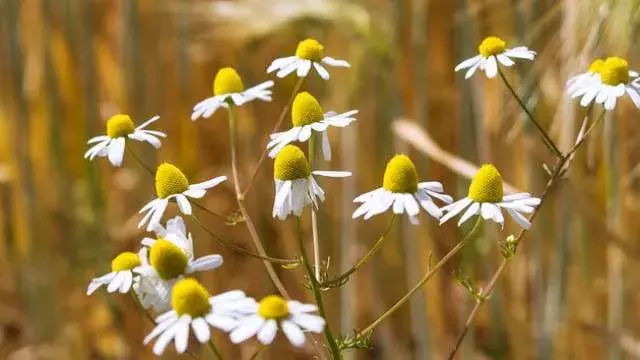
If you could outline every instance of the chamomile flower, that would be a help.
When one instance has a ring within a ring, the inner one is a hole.
[[[116,291],[123,293],[127,293],[131,288],[135,278],[134,270],[139,268],[142,264],[139,254],[131,252],[123,252],[118,255],[112,260],[111,267],[111,272],[102,276],[92,279],[88,287],[86,294],[89,295],[93,294],[97,289],[104,285],[107,285],[107,292],[112,293]]]
[[[146,213],[138,224],[139,228],[147,224],[147,231],[151,231],[159,222],[170,200],[174,198],[181,212],[186,215],[191,215],[192,208],[188,198],[193,198],[197,199],[201,198],[205,195],[207,190],[216,186],[226,180],[226,176],[220,176],[200,183],[190,184],[183,172],[175,166],[169,163],[163,163],[157,168],[155,176],[155,186],[157,198],[146,204],[138,213]]]
[[[465,75],[465,79],[469,78],[475,73],[477,69],[483,70],[488,78],[494,78],[498,73],[498,63],[506,67],[510,67],[516,63],[511,59],[521,59],[532,60],[536,57],[536,52],[531,50],[524,46],[517,47],[508,49],[505,41],[499,37],[489,36],[482,41],[478,48],[479,54],[462,62],[455,67],[456,72],[463,69],[468,69]]]
[[[453,199],[444,193],[442,184],[434,181],[418,183],[418,175],[414,164],[407,155],[398,154],[387,163],[383,179],[383,187],[363,194],[354,199],[354,203],[362,203],[355,211],[352,217],[357,218],[364,215],[365,220],[382,213],[391,208],[395,214],[407,213],[412,224],[418,224],[417,216],[421,207],[429,214],[438,220],[442,215],[441,209],[434,203],[432,197],[449,204]]]
[[[136,127],[129,115],[119,114],[113,116],[107,121],[106,128],[107,135],[96,136],[90,139],[87,143],[93,146],[84,155],[85,159],[93,160],[96,156],[101,157],[107,157],[111,164],[117,167],[121,166],[124,156],[126,138],[143,142],[147,142],[157,149],[161,147],[161,142],[159,138],[163,138],[167,135],[158,131],[144,129],[149,125],[159,119],[159,116],[155,116],[137,127]]]
[[[177,352],[184,353],[188,347],[190,328],[198,342],[203,343],[209,342],[212,336],[210,327],[214,327],[227,332],[236,326],[236,321],[230,313],[234,303],[245,298],[245,294],[239,290],[229,291],[216,296],[211,296],[205,288],[197,281],[191,278],[186,278],[177,282],[173,288],[171,295],[171,310],[155,318],[156,326],[144,339],[144,345],[157,338],[153,348],[154,354],[159,355],[163,354],[168,345],[173,341]]]
[[[269,295],[262,299],[259,303],[252,299],[243,301],[236,307],[236,311],[242,315],[237,320],[238,325],[230,332],[230,338],[233,343],[241,343],[254,336],[263,344],[267,345],[272,343],[279,329],[283,332],[292,345],[299,347],[303,345],[305,341],[304,331],[309,331],[315,333],[321,333],[326,323],[323,318],[312,313],[317,312],[317,306],[310,304],[304,304],[297,301],[288,301],[277,295]]]
[[[220,107],[227,108],[231,105],[240,106],[251,101],[258,99],[264,101],[271,101],[272,87],[275,83],[270,80],[257,85],[245,90],[242,79],[234,68],[228,67],[219,70],[214,78],[213,91],[214,96],[206,99],[195,105],[191,117],[192,120],[196,120],[201,117],[206,118],[210,117]]]
[[[501,176],[497,169],[492,164],[485,164],[478,171],[470,184],[467,197],[444,207],[441,209],[446,213],[440,220],[440,225],[467,209],[459,220],[458,227],[474,215],[481,215],[484,220],[492,220],[504,227],[504,220],[501,208],[505,209],[508,213],[519,225],[525,229],[530,228],[530,221],[522,214],[529,214],[533,212],[536,206],[540,205],[540,199],[533,197],[528,193],[520,193],[509,195],[503,195],[503,185]]]
[[[324,56],[324,46],[314,39],[308,38],[298,43],[295,55],[274,60],[268,68],[266,73],[271,73],[277,70],[276,77],[283,78],[296,71],[298,77],[306,77],[313,66],[322,79],[327,80],[331,77],[323,65],[327,65],[337,67],[350,67],[349,62],[342,60],[337,60],[331,57]]]
[[[135,273],[140,274],[143,285],[148,285],[139,292],[140,297],[152,305],[159,311],[168,309],[169,295],[175,283],[180,279],[194,273],[216,269],[223,264],[222,256],[216,254],[195,258],[193,254],[193,245],[191,237],[183,239],[173,236],[165,238],[159,236],[155,240],[147,239],[143,240],[143,244],[148,247],[143,248],[141,257],[141,265],[135,269]]]
[[[270,149],[269,156],[274,159],[278,152],[288,144],[294,141],[305,142],[312,136],[312,132],[314,131],[322,134],[322,148],[324,159],[331,160],[331,149],[328,134],[328,127],[345,127],[355,120],[352,116],[357,114],[358,110],[353,110],[340,114],[333,112],[323,113],[323,109],[315,97],[307,92],[301,92],[296,95],[292,104],[291,115],[292,123],[293,127],[289,130],[284,132],[275,133],[270,136],[271,140],[266,147]]]
[[[617,99],[625,95],[629,96],[636,107],[640,109],[640,95],[637,88],[633,86],[633,79],[638,77],[638,72],[629,70],[628,62],[624,59],[619,57],[609,57],[605,61],[597,60],[592,63],[588,72],[577,76],[569,80],[567,92],[572,98],[581,98],[580,105],[584,107],[588,106],[594,101],[599,104],[602,104],[606,110],[613,110],[617,102]]]
[[[351,176],[351,173],[346,171],[311,171],[310,166],[304,154],[301,149],[293,145],[286,145],[278,154],[275,159],[274,164],[275,197],[273,208],[273,217],[277,217],[281,220],[285,220],[288,215],[292,213],[297,216],[300,216],[305,206],[312,204],[316,207],[318,206],[318,201],[324,201],[324,191],[315,180],[313,175],[317,175],[331,177],[346,177]]]

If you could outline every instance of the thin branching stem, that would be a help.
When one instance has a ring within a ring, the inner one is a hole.
[[[413,288],[382,315],[363,330],[357,335],[363,337],[368,337],[377,326],[405,304],[411,297],[414,294],[423,286],[455,255],[465,246],[467,242],[476,237],[479,233],[482,227],[482,220],[481,216],[477,216],[477,219],[471,231],[453,248],[432,268],[430,268],[424,276]]]
[[[567,171],[574,154],[605,116],[604,110],[599,117],[593,122],[583,135],[579,137],[574,146],[558,160],[556,165],[548,181],[544,191],[540,198],[541,202],[530,218],[530,223],[534,220],[551,191],[563,178]],[[505,257],[496,271],[491,278],[487,286],[482,292],[467,319],[465,325],[448,357],[449,360],[453,360],[468,331],[481,307],[492,294],[499,280],[512,258]],[[523,228],[518,234],[515,240],[516,248],[528,230]]]
[[[541,134],[543,140],[551,152],[558,158],[562,158],[562,153],[551,139],[547,133],[535,119],[533,115],[524,103],[523,101],[517,94],[500,69],[498,69],[498,73],[506,86],[519,105],[526,114],[527,116]]]
[[[321,266],[320,255],[319,240],[318,227],[317,212],[313,203],[311,209],[312,236],[313,242],[313,252],[315,275],[316,279],[320,279],[320,274]],[[311,171],[313,171],[315,164],[315,135],[312,133],[308,141],[308,159]]]
[[[328,344],[333,360],[339,360],[342,358],[340,349],[334,336],[333,336],[325,309],[324,303],[318,280],[315,276],[307,256],[306,247],[302,235],[299,217],[295,217],[296,230],[302,261],[308,276],[311,289],[313,293],[320,316],[324,318],[326,322],[324,329],[324,334]]]
[[[261,258],[269,276],[281,295],[290,300],[290,296],[270,261],[263,259],[268,257],[265,249],[261,241],[256,228],[248,212],[244,203],[244,196],[241,191],[237,168],[236,143],[236,135],[235,131],[236,127],[235,111],[235,107],[231,101],[228,109],[229,131],[229,135],[231,150],[232,172],[237,201],[238,206],[245,222],[251,238],[256,249]]]
[[[259,254],[254,253],[239,246],[233,244],[223,238],[215,233],[204,225],[195,215],[190,216],[194,221],[197,224],[206,232],[222,245],[228,248],[233,251],[252,257],[268,262],[273,263],[284,265],[291,265],[298,264],[300,261],[293,259],[288,259],[276,258],[268,256],[264,256]]]
[[[294,99],[301,87],[304,81],[305,77],[300,77],[296,83],[294,87],[289,101],[286,106],[282,110],[278,119],[271,131],[271,133],[275,133],[279,130],[290,107]],[[250,178],[248,183],[242,193],[243,199],[247,195],[255,181],[255,179],[261,167],[266,159],[269,150],[265,147],[258,162],[254,171]]]
[[[215,358],[219,360],[223,360],[224,358],[220,351],[214,343],[213,338],[208,342],[207,343],[208,347],[213,354]]]
[[[320,283],[321,288],[324,288],[332,286],[335,284],[341,284],[368,262],[368,261],[379,249],[392,227],[398,215],[393,214],[388,224],[382,234],[378,238],[365,255],[360,258],[352,267],[338,276],[324,282]]]

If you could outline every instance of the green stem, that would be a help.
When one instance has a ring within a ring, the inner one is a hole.
[[[286,115],[288,111],[291,106],[294,99],[301,87],[306,77],[300,77],[296,83],[293,89],[291,96],[287,105],[283,108],[277,121],[273,128],[272,127],[271,133],[275,133],[279,130]],[[252,175],[242,194],[244,198],[248,193],[253,185],[258,172],[261,167],[265,161],[267,157],[269,150],[265,147],[262,154]]]
[[[359,336],[367,336],[383,321],[405,304],[411,297],[415,293],[430,280],[437,271],[444,266],[447,261],[461,250],[468,241],[476,237],[482,227],[482,217],[478,215],[474,226],[470,232],[453,248],[431,269],[424,276],[411,290],[382,315],[359,333]]]
[[[342,284],[351,275],[358,270],[367,263],[371,256],[375,254],[380,247],[386,237],[391,229],[398,215],[394,214],[393,215],[384,231],[365,255],[358,260],[351,268],[340,275],[332,279],[319,284],[323,288],[336,286],[336,284]]]
[[[297,260],[276,258],[257,254],[238,246],[233,244],[216,234],[205,226],[195,215],[191,215],[191,217],[202,229],[219,242],[219,243],[233,251],[256,258],[261,260],[279,264],[284,265],[292,265],[300,262]]]
[[[221,353],[215,344],[214,343],[212,338],[208,343],[207,341],[208,347],[211,351],[216,359],[221,360],[223,360],[223,357]]]
[[[323,299],[317,278],[315,276],[307,257],[305,244],[302,236],[299,217],[296,217],[296,230],[303,264],[310,280],[310,283],[318,309],[320,316],[324,318],[326,322],[324,329],[324,334],[328,343],[333,359],[338,360],[342,358],[340,350],[336,341],[331,331],[328,319],[326,315]]]
[[[312,235],[313,243],[313,251],[315,271],[315,275],[316,279],[320,279],[320,270],[321,266],[320,259],[319,236],[318,231],[318,225],[316,209],[312,203],[311,208]],[[308,156],[310,168],[313,172],[315,160],[315,137],[313,133],[312,133],[309,139],[308,146]]]
[[[535,119],[532,114],[526,106],[523,101],[517,94],[500,69],[498,67],[498,72],[501,78],[508,89],[532,123],[533,123],[541,135],[543,139],[549,150],[553,152],[555,156],[560,158],[563,156],[562,154],[553,141],[546,132],[541,126]]]
[[[155,177],[155,171],[153,170],[148,166],[142,160],[136,153],[131,146],[126,147],[128,151],[139,164],[153,177]]]

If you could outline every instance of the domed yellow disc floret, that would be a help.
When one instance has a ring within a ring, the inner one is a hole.
[[[601,59],[595,59],[590,65],[588,71],[592,73],[600,73],[601,70],[605,62]]]
[[[307,92],[301,92],[296,95],[292,104],[291,117],[293,126],[297,127],[311,124],[320,121],[324,119],[323,109],[317,100],[317,99]]]
[[[324,56],[324,46],[316,40],[311,38],[307,38],[299,43],[296,50],[296,56],[299,58],[313,61],[317,62],[321,61]]]
[[[187,190],[189,186],[189,182],[183,172],[179,168],[169,163],[162,163],[157,169],[155,177],[155,184],[156,192],[159,198],[165,198],[168,196],[181,193]]]
[[[141,265],[141,261],[139,257],[136,253],[130,252],[123,252],[118,255],[112,260],[111,267],[113,272],[123,271],[127,270],[131,270],[136,267]]]
[[[608,57],[605,61],[600,70],[600,76],[603,83],[608,85],[615,86],[619,84],[626,84],[630,81],[629,71],[629,67],[628,63],[625,59],[618,57]]]
[[[418,175],[414,164],[408,156],[401,154],[396,155],[387,163],[383,179],[383,188],[391,192],[398,193],[414,193],[417,191],[418,179]]]
[[[258,312],[261,317],[265,319],[280,319],[286,317],[289,313],[289,306],[286,300],[281,297],[277,295],[270,295],[263,298],[259,303],[259,307]]]
[[[286,145],[277,155],[274,161],[274,178],[282,181],[308,178],[310,175],[310,166],[304,154],[301,149],[294,145]]]
[[[187,278],[177,281],[172,290],[171,299],[172,307],[178,315],[183,315],[187,314],[193,317],[200,317],[205,315],[210,312],[211,307],[209,300],[210,295],[203,285],[193,278]]]
[[[241,78],[235,69],[230,67],[226,67],[219,70],[216,75],[214,81],[213,89],[216,96],[223,95],[231,93],[238,93],[244,91],[244,86]]]
[[[482,56],[487,57],[494,55],[502,54],[506,49],[506,42],[500,38],[495,36],[489,36],[482,41],[478,48],[479,52]]]
[[[477,202],[482,203],[497,203],[502,201],[503,197],[503,185],[501,176],[498,170],[492,164],[484,164],[478,171],[474,177],[469,188],[468,197]]]
[[[125,137],[130,134],[134,132],[135,126],[131,118],[127,115],[121,114],[117,114],[108,119],[106,126],[107,134],[110,138],[114,138]]]
[[[185,273],[188,262],[188,258],[184,251],[171,242],[161,238],[158,238],[149,251],[149,261],[160,277],[165,280],[173,279]]]

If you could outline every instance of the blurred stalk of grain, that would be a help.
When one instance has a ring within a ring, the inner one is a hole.
[[[116,112],[130,113],[137,124],[157,114],[162,119],[153,126],[169,133],[160,152],[138,143],[132,146],[152,168],[161,161],[176,162],[195,181],[229,172],[228,130],[223,112],[194,123],[189,120],[191,106],[211,94],[213,76],[221,66],[236,66],[247,87],[271,77],[263,72],[272,59],[293,54],[298,40],[311,35],[323,42],[327,55],[351,61],[351,69],[332,68],[328,83],[312,75],[304,87],[318,96],[326,110],[360,109],[357,122],[343,130],[331,130],[335,159],[320,165],[330,170],[347,169],[355,173],[348,181],[322,181],[328,197],[320,212],[323,256],[331,258],[331,274],[348,268],[377,238],[389,219],[388,213],[366,221],[350,219],[354,196],[380,186],[385,163],[397,151],[410,153],[423,180],[440,180],[455,198],[465,197],[469,181],[393,135],[390,124],[401,117],[415,122],[443,149],[475,164],[494,162],[501,170],[506,181],[537,194],[547,181],[541,163],[553,163],[534,130],[498,79],[488,80],[479,75],[466,81],[452,70],[458,62],[475,54],[479,40],[495,33],[513,46],[524,43],[540,53],[535,63],[520,62],[507,75],[562,150],[570,147],[584,116],[599,116],[598,106],[587,112],[562,94],[566,78],[586,69],[593,57],[624,56],[638,70],[638,0],[462,0],[450,1],[320,0],[228,1],[182,0],[0,0],[0,263],[0,358],[12,353],[75,359],[152,358],[150,350],[139,344],[150,326],[127,297],[99,295],[87,298],[83,293],[90,278],[107,271],[113,254],[136,248],[142,233],[135,228],[137,209],[153,195],[151,177],[127,155],[123,168],[114,169],[103,159],[83,161],[86,139],[103,133],[106,119]],[[488,306],[483,308],[465,343],[460,359],[622,359],[640,356],[634,346],[640,336],[638,260],[640,224],[633,221],[640,213],[640,182],[634,169],[640,162],[638,112],[624,99],[577,157],[569,179],[553,193]],[[482,288],[501,259],[494,242],[516,230],[509,218],[504,232],[490,229],[442,271],[407,306],[381,325],[374,335],[374,348],[367,352],[348,351],[347,359],[444,359],[473,302],[450,274],[460,268]],[[326,292],[332,326],[346,335],[372,321],[419,279],[427,268],[430,253],[435,262],[463,236],[453,221],[442,226],[422,215],[419,228],[398,220],[380,252],[343,289]],[[255,169],[267,135],[293,87],[293,78],[276,80],[273,103],[257,103],[240,108],[239,134],[242,184]],[[260,263],[221,248],[197,228],[192,227],[198,252],[218,252],[225,256],[225,266],[201,278],[213,292],[241,287],[256,298],[273,291]],[[269,253],[283,257],[297,256],[292,226],[271,219],[272,166],[268,160],[246,200]],[[227,216],[236,211],[232,189],[226,183],[202,201],[204,205]],[[232,226],[207,215],[206,223],[240,246],[252,247],[243,224]],[[314,346],[295,351],[280,340],[261,355],[266,359],[309,358]],[[310,301],[300,270],[278,270],[296,298]],[[258,347],[253,343],[234,347],[221,335],[215,337],[229,358],[249,358]]]

